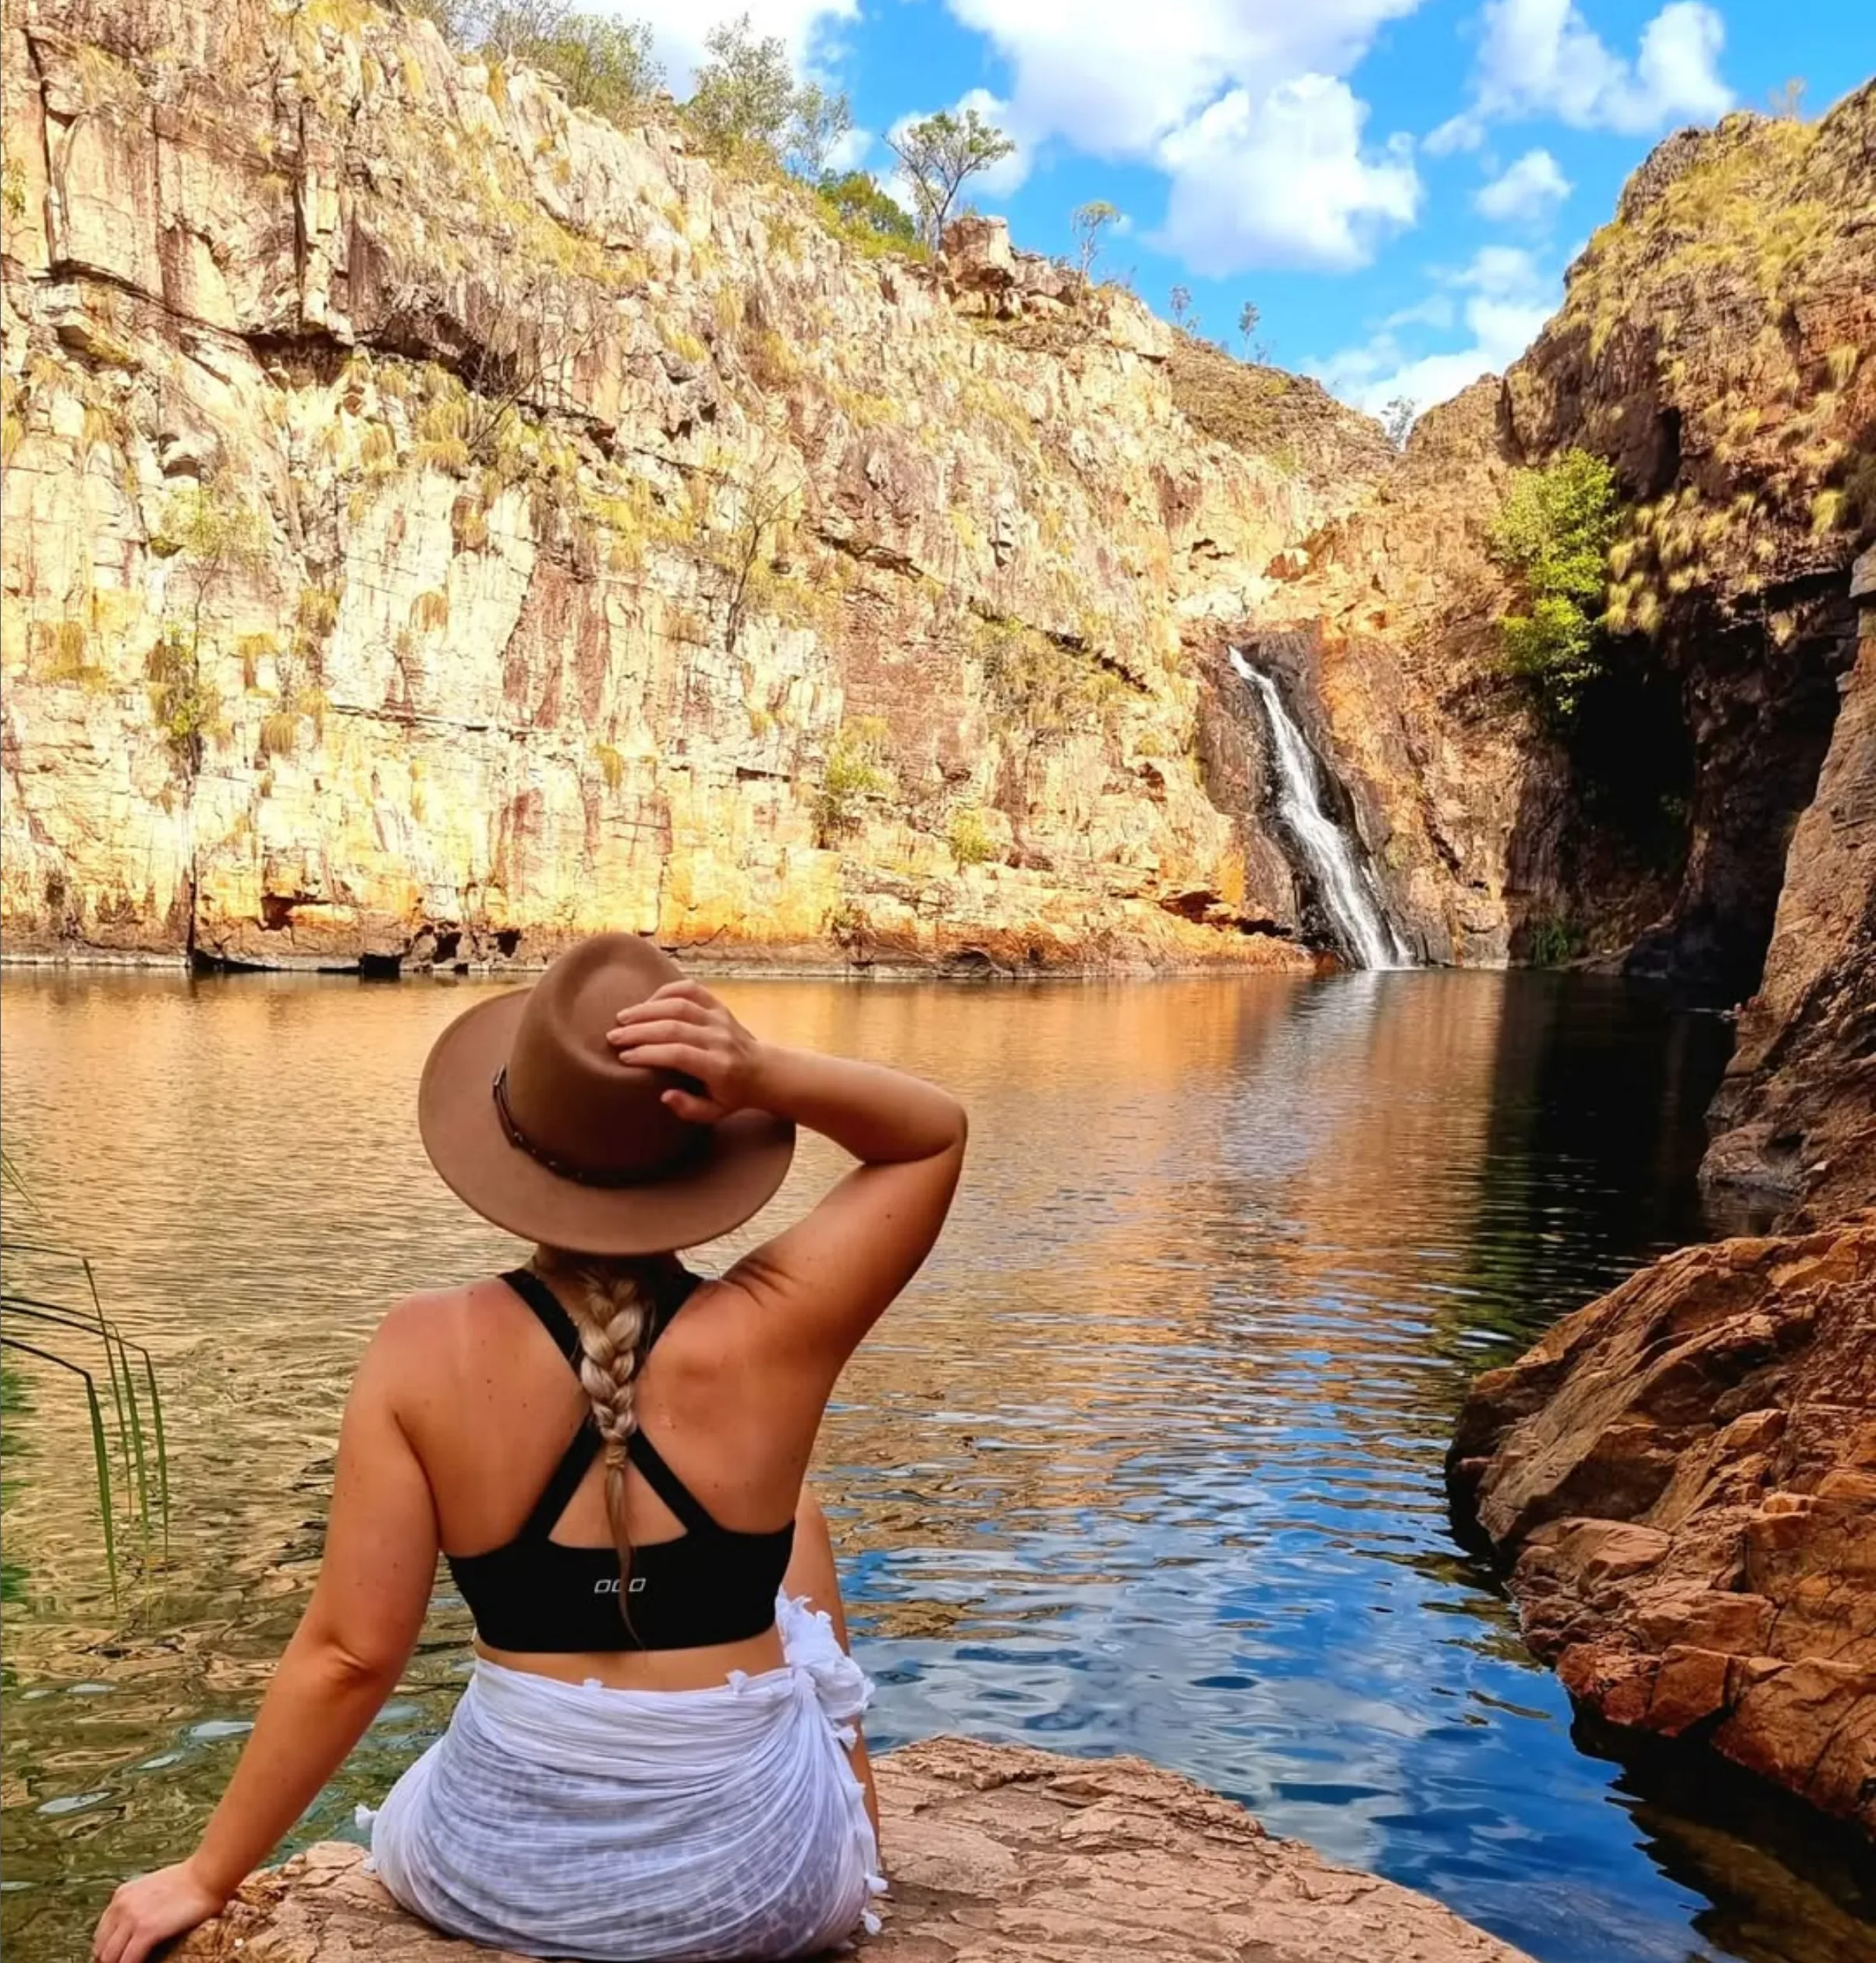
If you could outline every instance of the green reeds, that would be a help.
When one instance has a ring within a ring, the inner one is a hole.
[[[92,1373],[78,1365],[16,1337],[0,1335],[0,1346],[21,1352],[78,1377],[83,1383],[89,1411],[94,1451],[94,1460],[106,1562],[114,1600],[118,1593],[118,1574],[115,1551],[115,1515],[112,1500],[109,1462],[101,1405]]]
[[[0,1231],[0,1252],[77,1267],[83,1276],[90,1312],[0,1285],[0,1344],[80,1378],[87,1398],[105,1554],[114,1599],[118,1593],[117,1529],[105,1408],[93,1369],[6,1331],[5,1324],[21,1317],[42,1331],[63,1330],[101,1344],[125,1488],[132,1497],[146,1558],[158,1532],[167,1551],[169,1512],[167,1448],[160,1393],[151,1354],[144,1345],[130,1341],[104,1310],[92,1264],[86,1255],[32,1235]],[[40,1210],[10,1156],[0,1150],[0,1180],[37,1214]],[[140,1398],[133,1355],[140,1362],[144,1394]]]

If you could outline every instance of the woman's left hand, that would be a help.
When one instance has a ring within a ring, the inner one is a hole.
[[[118,1887],[97,1927],[92,1953],[96,1963],[141,1963],[160,1945],[218,1915],[226,1905],[227,1897],[204,1884],[186,1861],[127,1882]]]

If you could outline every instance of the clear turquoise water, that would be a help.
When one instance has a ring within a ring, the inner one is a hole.
[[[777,1036],[872,1054],[948,1079],[973,1106],[973,1162],[955,1220],[928,1270],[849,1369],[818,1455],[861,1656],[880,1682],[876,1743],[955,1730],[1080,1752],[1135,1751],[1239,1796],[1274,1829],[1429,1891],[1550,1963],[1853,1963],[1876,1948],[1844,1858],[1711,1777],[1619,1763],[1573,1735],[1566,1699],[1523,1649],[1499,1596],[1450,1536],[1440,1465],[1463,1384],[1652,1253],[1700,1233],[1690,1178],[1725,1029],[1606,983],[1537,976],[1406,974],[1006,989],[743,981],[725,984],[739,1012]],[[176,1495],[169,1549],[112,1609],[97,1557],[79,1420],[55,1384],[28,1373],[5,1552],[27,1568],[25,1602],[9,1613],[4,1730],[5,1942],[26,1963],[78,1954],[78,1929],[118,1875],[181,1852],[229,1768],[267,1671],[310,1585],[344,1381],[378,1313],[399,1292],[505,1263],[512,1245],[466,1217],[430,1176],[413,1139],[410,1093],[428,1040],[473,992],[469,985],[12,975],[0,983],[6,1136],[48,1212],[98,1257],[113,1309],[156,1350],[170,1398]],[[341,1831],[442,1724],[464,1668],[465,1617],[442,1593],[405,1686],[302,1827],[301,1838]],[[805,1152],[780,1210],[804,1205],[832,1168],[822,1149]]]

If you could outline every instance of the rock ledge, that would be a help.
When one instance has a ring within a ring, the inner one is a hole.
[[[878,1766],[892,1888],[885,1934],[863,1947],[870,1963],[1108,1963],[1115,1956],[1147,1954],[1173,1963],[1528,1963],[1519,1953],[1427,1898],[1374,1876],[1331,1865],[1302,1844],[1270,1837],[1240,1807],[1183,1778],[1130,1758],[1094,1762],[942,1738],[891,1754]],[[361,1849],[328,1842],[252,1880],[227,1912],[180,1947],[175,1963],[454,1963],[472,1952],[402,1913],[362,1869]]]

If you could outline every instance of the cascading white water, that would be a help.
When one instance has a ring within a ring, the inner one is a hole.
[[[1229,651],[1232,665],[1257,691],[1270,729],[1278,776],[1278,807],[1314,873],[1319,892],[1346,949],[1364,969],[1393,969],[1412,965],[1360,864],[1349,837],[1322,810],[1316,762],[1301,732],[1289,715],[1274,682],[1234,647]]]

